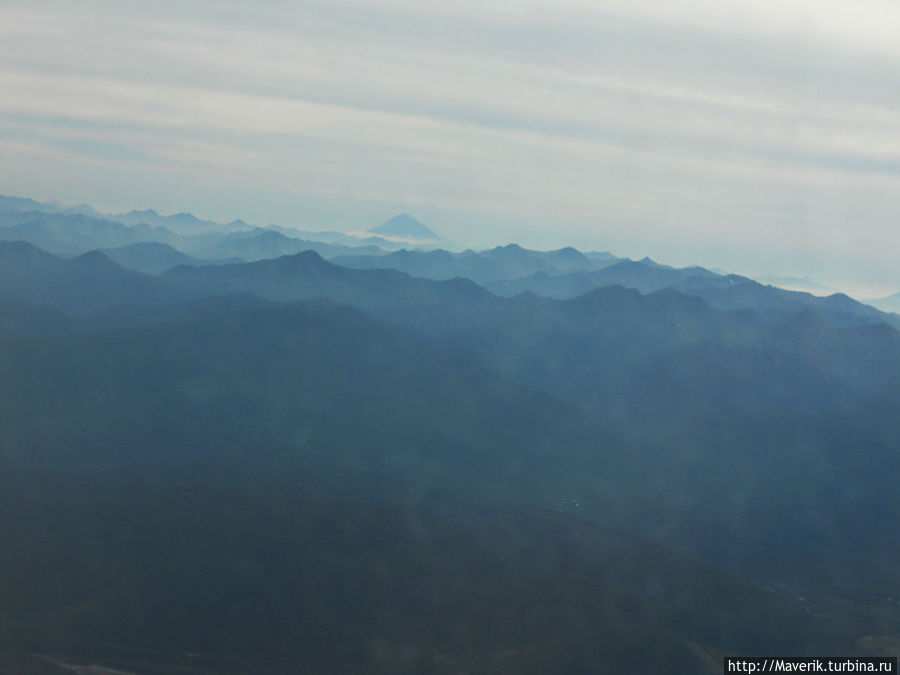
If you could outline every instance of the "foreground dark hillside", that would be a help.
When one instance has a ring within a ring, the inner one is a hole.
[[[90,471],[7,471],[3,473],[0,541],[11,553],[0,561],[3,647],[63,657],[70,662],[97,662],[139,672],[162,672],[160,665],[178,666],[173,672],[289,673],[294,672],[488,672],[511,673],[575,672],[706,673],[700,654],[763,652],[859,652],[851,633],[880,626],[870,620],[852,626],[830,617],[809,615],[798,601],[737,579],[614,528],[554,511],[449,506],[439,503],[402,504],[389,500],[338,499],[313,484],[253,481],[227,486],[185,479],[174,484],[117,479]]]
[[[478,364],[368,318],[354,310],[329,303],[311,303],[269,309],[234,311],[109,332],[8,342],[0,355],[0,422],[4,463],[34,467],[94,467],[171,479],[187,475],[237,481],[253,475],[277,475],[284,479],[330,481],[339,489],[358,494],[377,482],[377,490],[401,495],[407,489],[425,499],[478,495],[482,498],[550,506],[571,498],[586,466],[601,477],[600,467],[620,462],[622,449],[576,408],[497,378]]]
[[[0,245],[0,600],[0,673],[41,655],[67,663],[98,662],[132,672],[720,672],[723,654],[865,654],[899,636],[900,493],[899,336],[893,328],[866,320],[845,322],[805,305],[785,318],[762,307],[725,310],[670,288],[647,294],[619,286],[598,288],[566,301],[528,294],[501,299],[468,280],[431,281],[392,270],[348,270],[308,253],[248,264],[176,268],[158,277],[123,269],[99,253],[64,261],[22,243]]]
[[[626,531],[620,511],[630,507],[623,449],[575,409],[519,389],[454,356],[339,306],[318,304],[221,314],[111,333],[8,342],[0,359],[3,442],[3,600],[6,646],[126,665],[158,661],[240,672],[292,672],[296,669],[455,672],[467,669],[518,672],[625,670],[632,672],[703,672],[696,650],[764,651],[798,649],[822,653],[836,642],[852,651],[858,631],[884,632],[885,622],[861,606],[863,623],[850,627],[840,617],[808,615],[796,599],[764,589]]]

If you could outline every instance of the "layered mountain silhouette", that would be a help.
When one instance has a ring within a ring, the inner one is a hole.
[[[190,213],[180,213],[167,216],[162,215],[151,209],[143,210],[135,210],[118,214],[102,214],[88,204],[81,204],[70,207],[63,207],[55,203],[42,203],[30,199],[4,196],[0,195],[0,214],[5,214],[7,218],[12,213],[31,213],[33,218],[36,213],[54,214],[60,216],[80,215],[95,220],[103,220],[115,222],[130,226],[140,226],[163,227],[180,235],[191,235],[213,230],[225,231],[246,230],[252,227],[239,219],[225,224],[200,219]]]
[[[823,297],[768,286],[744,277],[566,248],[542,253],[511,244],[484,251],[350,250],[346,243],[300,238],[269,228],[177,232],[153,223],[133,225],[20,200],[0,203],[0,548],[0,668],[22,673],[37,662],[138,672],[202,673],[367,672],[720,672],[723,654],[868,654],[900,633],[899,570],[900,335],[893,316],[839,294]]]
[[[158,274],[179,265],[197,265],[210,264],[209,260],[203,260],[184,254],[167,244],[154,242],[140,242],[115,248],[99,249],[102,253],[121,266],[129,269],[150,274]]]
[[[72,259],[61,259],[24,242],[2,242],[0,246],[0,305],[23,305],[50,306],[72,316],[82,316],[113,307],[133,304],[144,305],[181,300],[178,290],[170,287],[151,276],[125,269],[100,252],[87,253]]]
[[[546,252],[529,250],[516,245],[507,245],[480,252],[469,250],[459,253],[453,253],[443,250],[423,251],[403,250],[385,255],[369,256],[364,255],[338,256],[332,259],[335,264],[362,269],[389,268],[400,270],[415,276],[439,280],[460,277],[470,278],[482,284],[488,284],[506,281],[513,283],[531,274],[563,275],[577,271],[596,270],[610,264],[611,260],[590,258],[572,248]],[[584,290],[596,287],[596,284],[587,286]],[[531,289],[521,288],[518,292]]]
[[[646,504],[674,514],[679,537],[700,536],[693,549],[707,553],[711,526],[721,546],[709,559],[743,551],[739,543],[718,534],[718,465],[695,467],[683,477],[674,453],[649,460],[647,448],[623,443],[578,408],[497,376],[467,354],[332,304],[317,302],[176,318],[146,326],[7,343],[0,354],[4,548],[0,589],[5,616],[19,616],[16,633],[39,649],[103,655],[107,639],[115,639],[119,665],[166,655],[171,667],[191,665],[189,652],[201,639],[208,668],[240,670],[243,658],[265,673],[291,667],[401,668],[395,652],[364,648],[348,657],[344,641],[372,633],[393,644],[409,639],[420,645],[419,665],[493,663],[504,672],[549,668],[565,659],[587,669],[616,668],[628,662],[637,673],[698,668],[697,644],[728,650],[852,648],[858,631],[885,630],[885,619],[856,603],[852,630],[830,614],[846,600],[819,589],[798,599],[754,584],[759,569],[705,562],[658,542],[674,534],[647,523]],[[666,471],[672,495],[684,496],[689,480],[702,476],[699,493],[715,500],[708,511],[686,515],[673,498],[644,500]],[[638,327],[637,308],[652,318],[654,306],[635,305],[633,291],[589,298],[583,306],[556,303],[572,317],[588,308],[624,311]],[[771,545],[796,531],[782,528],[752,545]],[[698,320],[707,312],[694,299],[683,308]],[[740,517],[771,518],[763,502]],[[825,618],[809,615],[803,603],[814,602]],[[600,625],[608,631],[579,646]],[[778,483],[763,481],[750,486],[765,491]],[[802,527],[802,508],[787,526]],[[798,574],[797,563],[776,569]],[[221,618],[209,625],[209,607]]]
[[[436,241],[441,240],[439,236],[426,226],[409,214],[404,213],[393,217],[384,223],[369,230],[370,233],[385,236],[418,241]]]
[[[539,270],[529,275],[501,281],[490,285],[491,290],[501,295],[510,296],[525,292],[563,299],[576,297],[598,287],[610,285],[622,285],[647,293],[675,285],[683,280],[695,277],[710,278],[718,275],[699,267],[679,269],[658,265],[646,259],[642,261],[623,260],[609,264],[605,262],[579,265],[580,269],[556,270],[551,274],[546,270]]]
[[[130,227],[110,220],[95,218],[80,214],[48,213],[37,211],[19,212],[0,214],[0,241],[27,241],[47,251],[64,255],[76,255],[100,248],[114,248],[137,243],[152,242],[176,245],[179,240],[178,235],[163,227],[156,227],[143,224]]]
[[[900,293],[899,293],[869,301],[874,305],[884,311],[893,312],[900,312]]]
[[[163,226],[181,235],[194,235],[209,231],[241,231],[251,229],[249,225],[241,220],[237,220],[222,224],[200,219],[189,213],[179,213],[167,216],[163,216],[151,209],[141,211],[135,210],[125,213],[110,215],[109,219],[129,225],[137,225],[141,224]]]

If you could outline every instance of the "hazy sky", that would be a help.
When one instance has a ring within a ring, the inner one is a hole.
[[[315,229],[366,230],[400,211],[411,212],[448,239],[474,247],[514,241],[540,249],[565,245],[753,273],[811,274],[826,281],[900,289],[900,7],[895,0],[721,0],[387,1],[125,2],[5,0],[0,5],[0,193],[68,203],[88,202],[105,211],[152,207],[164,213],[186,210],[207,218]]]

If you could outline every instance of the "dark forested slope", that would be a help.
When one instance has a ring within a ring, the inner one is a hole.
[[[254,263],[175,268],[157,277],[124,270],[98,252],[66,261],[21,242],[0,246],[0,647],[105,664],[140,672],[289,672],[301,669],[335,672],[717,672],[724,653],[851,653],[900,633],[896,532],[900,524],[897,393],[900,380],[900,335],[884,323],[838,321],[801,304],[795,313],[753,305],[727,310],[669,288],[647,294],[619,286],[601,287],[575,298],[496,297],[470,280],[431,281],[392,270],[352,270],[333,265],[311,252]]]

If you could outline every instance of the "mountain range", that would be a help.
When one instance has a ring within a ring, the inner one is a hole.
[[[567,248],[543,253],[512,245],[479,251],[359,249],[256,227],[188,234],[159,224],[127,225],[87,212],[40,211],[21,199],[0,218],[0,551],[0,672],[41,662],[141,673],[566,672],[716,673],[731,654],[892,654],[900,634],[899,559],[900,336],[896,317],[840,294],[823,297],[771,287],[745,277]],[[99,251],[78,248],[98,240],[115,243]]]
[[[374,236],[362,238],[333,232],[316,232],[274,227],[258,228],[237,220],[223,225],[184,214],[161,216],[151,209],[105,217],[87,204],[65,208],[53,203],[43,204],[30,199],[0,196],[0,241],[26,241],[52,253],[69,257],[100,249],[125,266],[140,272],[159,273],[181,263],[201,264],[260,260],[312,250],[340,266],[364,269],[394,269],[419,277],[440,280],[462,277],[472,279],[497,295],[510,297],[525,292],[563,299],[576,297],[598,287],[618,284],[648,292],[670,287],[703,298],[721,309],[751,307],[785,318],[807,306],[818,303],[818,312],[828,312],[832,321],[883,321],[896,325],[893,314],[857,302],[838,292],[818,301],[821,296],[769,286],[741,276],[717,273],[698,267],[672,268],[647,259],[636,261],[618,258],[607,252],[582,253],[571,247],[549,252],[532,251],[512,244],[478,252],[464,251],[398,249],[398,242]],[[371,230],[392,231],[441,239],[409,214],[402,214]],[[171,247],[175,254],[161,247],[133,246],[154,243]],[[879,300],[883,308],[891,309],[891,298]],[[114,250],[130,246],[120,254]]]

